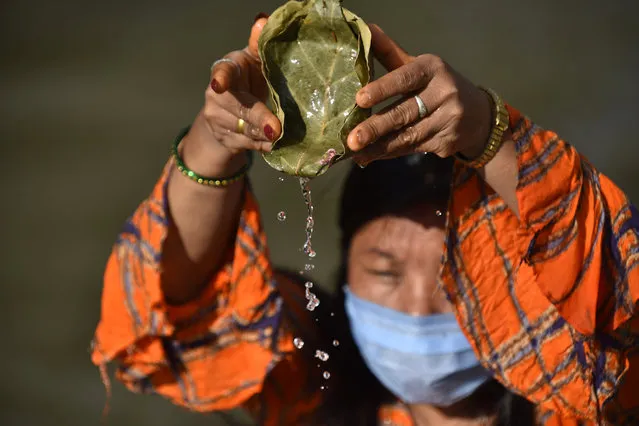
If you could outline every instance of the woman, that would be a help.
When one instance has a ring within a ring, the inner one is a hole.
[[[255,200],[242,179],[247,167],[246,150],[268,150],[282,128],[263,102],[266,91],[256,56],[256,40],[267,18],[257,19],[246,50],[233,52],[214,66],[204,106],[149,198],[135,212],[116,243],[106,271],[101,320],[96,333],[93,360],[98,366],[114,360],[120,364],[119,376],[131,390],[160,393],[191,409],[205,411],[246,407],[261,424],[374,424],[379,421],[403,425],[492,424],[634,424],[639,414],[639,400],[631,391],[639,382],[636,302],[639,294],[639,215],[623,193],[553,133],[538,128],[491,92],[481,91],[433,55],[410,57],[377,27],[372,25],[374,54],[390,73],[364,87],[357,95],[358,105],[369,108],[397,95],[403,98],[354,129],[347,140],[357,162],[368,167],[351,171],[345,190],[342,208],[343,285],[334,303],[324,294],[313,318],[305,308],[312,291],[270,266]]]

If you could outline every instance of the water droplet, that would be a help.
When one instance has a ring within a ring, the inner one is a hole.
[[[315,355],[315,357],[325,362],[326,361],[329,359],[329,355],[327,353],[320,350],[316,350]]]
[[[442,214],[442,211],[438,210],[435,212],[436,216],[442,216],[443,212]]]
[[[331,312],[330,315],[332,317],[334,317],[335,313],[334,315],[334,312]]]
[[[315,258],[317,254],[314,250],[311,249],[308,254],[308,257],[311,258]]]
[[[313,295],[314,296],[310,298],[306,307],[307,310],[312,311],[313,311],[319,306],[320,302],[318,298]]]
[[[335,347],[339,346],[339,341],[337,340],[333,340],[333,346]]]
[[[294,338],[294,342],[293,340],[294,346],[298,349],[302,349],[304,345],[304,341],[300,338]]]
[[[280,177],[277,179],[281,182],[284,182],[284,177]]]
[[[307,310],[312,311],[313,311],[319,306],[320,302],[316,295],[312,293],[310,289],[312,288],[313,284],[313,283],[309,281],[305,283],[305,296],[308,301],[308,303],[306,307]]]
[[[281,222],[285,221],[287,217],[286,214],[286,212],[282,211],[280,211],[277,215],[277,219]]]
[[[320,386],[322,387],[319,389],[324,390],[327,388],[325,386]]]
[[[304,268],[305,271],[310,271],[314,270],[315,266],[312,264],[306,264]]]
[[[330,372],[326,371],[324,371],[323,375],[324,379],[329,379],[330,377]]]

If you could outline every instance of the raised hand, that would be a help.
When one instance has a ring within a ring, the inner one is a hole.
[[[429,152],[445,158],[459,152],[471,158],[481,154],[491,129],[491,105],[488,95],[454,70],[439,57],[428,54],[415,57],[408,54],[377,26],[371,24],[373,53],[389,73],[365,86],[357,95],[357,102],[361,107],[370,108],[399,95],[399,100],[359,125],[349,134],[348,145],[355,153],[354,160],[362,166],[376,159],[390,158],[417,152]]]

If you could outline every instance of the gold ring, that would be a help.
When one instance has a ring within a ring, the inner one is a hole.
[[[246,121],[241,118],[239,118],[237,123],[237,127],[236,132],[240,134],[243,134],[244,132]]]

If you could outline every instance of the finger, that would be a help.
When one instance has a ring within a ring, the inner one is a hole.
[[[369,27],[371,31],[372,39],[371,44],[374,55],[387,71],[392,71],[412,61],[413,57],[410,55],[393,40],[387,35],[383,31],[377,24],[371,24]]]
[[[393,71],[370,83],[360,90],[356,97],[357,104],[363,108],[371,108],[380,103],[390,98],[423,89],[428,83],[430,79],[425,69],[421,63],[417,61],[413,61]]]
[[[363,108],[370,108],[383,101],[394,96],[423,88],[431,82],[436,76],[448,73],[448,68],[445,62],[439,57],[429,54],[424,54],[412,59],[410,62],[390,72],[379,79],[370,83],[360,90],[356,96],[356,100],[359,106]]]
[[[232,132],[225,128],[223,128],[216,124],[216,125],[210,127],[214,138],[219,142],[232,149],[237,150],[249,150],[263,152],[270,152],[272,148],[272,144],[271,142],[256,140],[245,135]]]
[[[241,134],[252,139],[264,141],[268,140],[265,136],[260,126],[246,119],[242,119],[236,115],[224,109],[220,108],[220,111],[217,112],[215,122],[218,127],[224,129],[229,133]],[[252,115],[250,113],[243,114],[246,116]]]
[[[248,53],[255,58],[259,58],[259,52],[258,41],[263,29],[267,22],[269,15],[265,13],[261,13],[256,16],[255,21],[252,27],[249,39],[248,46]]]
[[[211,88],[217,93],[223,93],[233,88],[248,88],[249,66],[248,59],[242,51],[236,51],[228,54],[223,58],[230,60],[219,62],[212,67],[211,74]]]
[[[281,133],[281,124],[277,118],[268,108],[265,104],[261,102],[254,96],[247,92],[228,92],[222,95],[216,95],[215,102],[231,114],[233,118],[232,121],[226,121],[225,128],[236,132],[239,118],[245,121],[245,128],[244,133],[252,138],[274,141],[278,139]]]
[[[214,137],[221,143],[230,148],[238,150],[248,150],[262,152],[270,152],[272,148],[272,143],[270,142],[256,140],[244,135],[231,132],[225,129],[218,128],[213,130]]]
[[[419,106],[415,96],[404,98],[375,114],[353,129],[349,135],[347,142],[350,149],[354,151],[358,151],[377,140],[382,138],[393,132],[397,131],[417,121],[420,117]],[[426,91],[418,95],[426,108],[426,115],[435,110],[442,104],[443,100],[427,95]]]
[[[444,122],[438,110],[436,112],[413,125],[404,128],[368,146],[353,156],[353,159],[359,164],[367,164],[375,160],[383,158],[391,158],[409,153],[420,152],[431,152],[427,148],[433,151],[438,150],[430,141],[436,140],[439,133],[443,127]]]
[[[259,56],[254,56],[249,51],[252,47],[247,47],[246,51],[249,56],[249,61],[251,65],[249,69],[249,91],[260,100],[264,101],[267,97],[269,92],[267,82],[266,84],[265,78],[262,72],[261,61]]]
[[[446,158],[452,156],[459,150],[460,140],[465,137],[460,134],[459,123],[460,110],[456,103],[448,102],[437,110],[433,115],[433,124],[438,130],[436,139],[422,142],[418,150],[432,153],[442,158]]]
[[[243,133],[237,133],[238,118],[223,108],[216,106],[205,109],[204,117],[213,135],[217,141],[231,148],[238,149],[247,149],[261,151],[270,151],[272,143],[258,138],[254,138],[248,135],[257,131],[252,130],[249,123],[245,123]]]
[[[267,84],[261,71],[261,68],[257,67],[256,69],[252,69],[250,75],[250,92],[257,98],[264,102],[265,102],[267,98],[269,93],[269,89]]]

